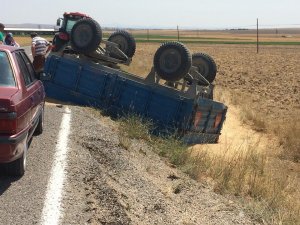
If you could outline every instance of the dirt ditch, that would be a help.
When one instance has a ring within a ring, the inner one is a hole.
[[[160,157],[143,141],[132,140],[128,149],[121,147],[117,124],[106,117],[96,116],[87,109],[76,107],[72,107],[73,120],[72,143],[77,146],[79,154],[72,153],[77,163],[77,171],[70,175],[69,192],[77,191],[71,188],[81,186],[81,195],[84,203],[83,212],[79,213],[85,215],[84,219],[87,224],[163,224],[180,224],[184,225],[213,224],[255,224],[245,212],[241,206],[231,199],[214,193],[211,187],[205,183],[196,182],[170,164],[165,159]],[[84,160],[78,160],[85,155],[88,159]],[[66,218],[69,224],[73,223]],[[80,183],[74,186],[74,182]],[[78,165],[79,161],[83,164]]]

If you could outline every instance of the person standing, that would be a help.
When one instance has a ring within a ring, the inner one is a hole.
[[[14,40],[13,35],[12,33],[7,33],[5,38],[4,40],[4,44],[7,45],[13,46],[16,47],[20,47],[20,45]]]
[[[46,54],[51,50],[51,44],[45,39],[41,37],[39,37],[37,33],[32,33],[31,35],[32,41],[31,48],[33,60],[33,65],[36,72],[42,72],[44,68],[45,58]]]
[[[4,33],[4,28],[5,28],[4,24],[0,23],[0,44],[3,44],[4,42],[4,34],[3,31]]]

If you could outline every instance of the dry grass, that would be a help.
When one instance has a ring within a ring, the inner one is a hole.
[[[152,123],[148,120],[146,120],[137,115],[131,114],[133,115],[128,115],[120,119],[120,125],[119,130],[120,128],[120,133],[121,135],[131,139],[142,139],[146,141],[150,141],[151,139],[150,132],[152,125]]]
[[[243,93],[238,93],[233,91],[231,95],[229,100],[230,104],[232,104],[239,107],[240,109],[240,119],[242,123],[247,124],[251,126],[253,130],[261,132],[262,131],[266,131],[267,129],[267,122],[266,118],[264,114],[256,110],[253,107],[251,99],[251,96],[248,95]]]
[[[289,121],[282,124],[276,126],[273,130],[279,138],[280,142],[283,146],[283,151],[280,156],[284,159],[290,159],[295,162],[299,163],[300,161],[300,116],[295,114],[294,121]]]
[[[120,136],[119,139],[119,146],[127,150],[129,150],[131,146],[132,142],[131,144],[131,139],[125,136]]]
[[[295,162],[299,162],[300,160],[300,114],[294,113],[291,119],[283,118],[276,118],[276,120],[271,120],[267,118],[265,114],[259,111],[253,107],[253,101],[251,100],[251,96],[244,93],[239,93],[232,91],[229,99],[223,100],[240,108],[240,120],[244,123],[250,125],[255,131],[271,133],[276,135],[279,141],[283,148],[280,157],[284,159],[289,159]]]
[[[21,46],[27,46],[31,45],[31,39],[30,37],[20,36],[15,36],[14,38],[17,43]]]
[[[120,131],[120,144],[126,149],[128,149],[129,143],[128,139],[137,139],[147,141],[159,155],[165,157],[169,158],[171,163],[175,165],[183,165],[188,155],[186,149],[187,151],[187,146],[179,139],[174,135],[166,135],[160,136],[151,134],[154,126],[152,122],[137,115],[128,115],[121,118],[119,127]]]
[[[225,150],[222,154],[214,155],[204,149],[200,151],[195,152],[191,149],[192,156],[189,160],[186,168],[187,172],[196,179],[205,180],[211,177],[215,191],[222,194],[227,193],[243,197],[245,204],[252,212],[254,217],[261,223],[274,224],[299,224],[300,220],[299,215],[300,210],[299,197],[297,186],[292,177],[288,178],[281,170],[274,170],[272,165],[274,160],[263,153],[257,151],[256,147],[259,144],[249,145],[246,152],[232,146]]]
[[[174,136],[168,136],[166,137],[155,137],[151,143],[151,144],[156,152],[157,151],[159,155],[163,156],[168,158],[172,164],[179,166],[183,166],[185,164],[188,157],[187,146],[180,140]]]
[[[31,45],[31,41],[32,39],[28,36],[15,36],[14,38],[17,43],[21,46],[23,47],[24,46],[29,46]],[[52,37],[46,36],[41,36],[43,37],[49,41],[52,41]]]
[[[264,115],[262,115],[259,113],[253,110],[254,109],[247,105],[245,105],[241,107],[241,113],[240,118],[243,123],[251,123],[251,125],[255,131],[264,131],[268,128],[267,127]]]
[[[280,169],[275,169],[273,165],[276,159],[269,157],[263,152],[257,150],[258,143],[249,144],[245,150],[235,146],[228,146],[220,153],[215,155],[210,152],[203,146],[200,150],[190,149],[174,136],[165,137],[151,136],[149,130],[152,124],[136,116],[128,116],[130,117],[121,119],[121,134],[131,138],[146,140],[160,155],[169,159],[171,163],[179,167],[193,178],[202,181],[210,181],[217,193],[226,194],[231,194],[242,197],[246,207],[252,214],[255,220],[261,223],[274,224],[297,224],[300,222],[299,213],[300,212],[299,195],[297,184],[292,177],[287,177]]]

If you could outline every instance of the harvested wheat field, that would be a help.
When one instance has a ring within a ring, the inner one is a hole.
[[[218,72],[215,84],[220,93],[216,96],[219,100],[231,105],[238,105],[241,122],[251,125],[254,130],[259,131],[274,131],[280,138],[288,128],[291,133],[299,131],[300,111],[300,66],[299,62],[300,56],[300,46],[262,46],[258,54],[256,52],[256,46],[252,45],[209,45],[189,44],[187,46],[192,53],[204,52],[212,56],[215,60],[218,67]],[[125,70],[145,77],[151,69],[153,56],[159,44],[142,43],[137,45],[137,52],[130,67],[121,67]],[[294,130],[288,126],[297,125]]]
[[[299,220],[300,196],[298,189],[300,182],[300,167],[299,163],[300,149],[300,68],[299,62],[300,56],[300,46],[285,47],[281,46],[267,46],[261,47],[257,55],[255,45],[208,45],[190,44],[186,46],[194,53],[204,52],[212,56],[216,61],[218,68],[215,99],[226,103],[229,107],[226,121],[218,145],[197,145],[192,148],[193,163],[194,167],[188,172],[197,179],[206,181],[211,179],[216,191],[225,193],[229,192],[239,196],[243,196],[247,199],[260,199],[258,204],[253,204],[252,209],[261,216],[266,223],[275,224],[297,224]],[[142,43],[137,45],[137,52],[130,67],[121,67],[125,70],[145,77],[151,69],[153,56],[159,44]],[[247,205],[251,205],[248,201]]]
[[[207,53],[215,59],[218,67],[218,74],[216,80],[217,87],[224,87],[227,91],[234,92],[237,98],[243,95],[247,95],[247,99],[243,101],[252,108],[257,109],[258,113],[263,113],[267,119],[293,119],[292,115],[297,115],[300,111],[300,66],[299,62],[300,54],[300,46],[294,46],[285,47],[277,46],[265,46],[260,48],[259,54],[256,54],[256,46],[230,45],[209,45],[189,44],[188,47],[192,53],[203,52]],[[153,55],[160,44],[138,44],[137,48],[137,52],[130,67],[122,67],[127,71],[144,76],[150,71],[152,63]]]

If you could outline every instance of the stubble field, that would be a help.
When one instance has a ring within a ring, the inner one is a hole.
[[[267,46],[261,47],[258,55],[256,52],[256,47],[252,45],[248,46],[242,45],[214,45],[186,44],[192,53],[204,52],[210,55],[215,59],[218,69],[216,81],[217,86],[225,88],[228,91],[233,93],[235,98],[248,96],[243,101],[256,110],[258,114],[264,115],[267,121],[276,119],[276,123],[279,120],[294,120],[299,115],[300,109],[300,66],[299,62],[300,56],[300,47],[296,46],[283,47],[281,46]],[[139,75],[145,77],[151,69],[153,57],[160,44],[144,43],[138,43],[136,54],[130,67],[121,67],[125,70]]]

